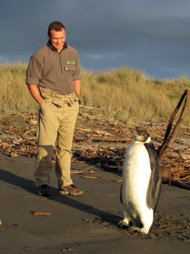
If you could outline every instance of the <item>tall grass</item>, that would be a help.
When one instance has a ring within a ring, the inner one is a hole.
[[[170,80],[156,81],[147,76],[143,73],[127,68],[121,68],[121,69],[103,73],[83,72],[82,100],[85,104],[94,107],[101,107],[110,118],[122,121],[129,121],[135,119],[140,121],[157,119],[168,120],[185,89],[190,89],[190,80],[183,77],[177,80]],[[190,123],[189,110],[183,123],[188,124]]]
[[[139,71],[133,70],[130,68],[122,68],[117,70],[112,70],[108,72],[96,73],[92,72],[82,71],[82,83],[81,97],[82,105],[89,106],[102,109],[109,119],[115,119],[127,122],[135,119],[139,121],[161,119],[167,121],[178,102],[185,89],[190,89],[190,80],[184,77],[174,80],[168,80],[156,81]],[[39,107],[30,94],[25,83],[25,77],[27,64],[17,63],[15,64],[8,64],[0,66],[0,87],[1,91],[0,96],[0,106],[1,110],[8,111],[16,110],[23,111],[35,111]],[[190,117],[189,110],[184,121],[185,125],[190,125]]]
[[[28,112],[29,111],[33,111],[37,109],[37,105],[30,95],[26,83],[25,85],[26,67],[27,65],[23,63],[17,63],[13,64],[5,64],[1,66],[0,67],[0,91],[1,89],[0,98],[0,109],[4,111],[18,111],[16,110]]]

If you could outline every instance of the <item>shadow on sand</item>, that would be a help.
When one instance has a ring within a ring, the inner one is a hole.
[[[99,217],[102,221],[109,222],[109,224],[116,226],[119,221],[120,219],[121,221],[121,217],[105,212],[99,209],[83,203],[77,200],[76,201],[76,197],[68,196],[60,196],[57,189],[53,187],[49,187],[52,194],[51,196],[47,198],[53,202],[58,202],[71,207],[82,211]],[[32,193],[36,195],[36,190],[33,181],[14,174],[6,171],[2,169],[0,169],[0,180],[21,188],[26,191]]]

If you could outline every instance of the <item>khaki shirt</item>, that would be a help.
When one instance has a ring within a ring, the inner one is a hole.
[[[48,41],[48,44],[43,47],[36,52],[31,58],[28,67],[26,77],[26,84],[34,84],[42,88],[47,88],[52,90],[59,94],[66,95],[74,92],[75,90],[74,82],[73,81],[81,79],[80,70],[80,63],[78,54],[76,50],[69,45],[65,44],[64,48],[59,54],[57,51]]]

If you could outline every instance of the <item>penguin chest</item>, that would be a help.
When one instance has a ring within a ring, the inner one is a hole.
[[[150,161],[148,153],[144,145],[145,144],[134,143],[129,149],[127,152],[124,164],[123,171],[122,179],[123,181],[123,197],[126,202],[130,202],[129,201],[133,203],[146,202],[147,189],[148,189],[151,174]]]

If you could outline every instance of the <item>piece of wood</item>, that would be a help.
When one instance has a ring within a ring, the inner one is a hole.
[[[180,159],[186,160],[190,160],[190,151],[188,150],[186,151],[176,151],[178,152],[174,151],[166,151],[165,155],[167,158]]]
[[[179,102],[171,116],[168,124],[164,139],[162,144],[157,150],[158,157],[159,163],[161,163],[165,156],[166,151],[168,147],[172,145],[176,137],[179,132],[180,127],[182,120],[183,120],[186,113],[190,98],[190,90],[185,90]],[[183,101],[184,100],[185,100],[181,113],[177,122],[173,129],[173,130],[171,133],[172,127],[172,125],[176,115]]]
[[[124,143],[129,141],[129,138],[110,138],[104,137],[100,138],[98,137],[92,136],[88,138],[86,142],[90,142],[94,141],[99,142],[115,142]]]
[[[184,183],[180,181],[167,177],[162,177],[162,182],[163,184],[167,184],[179,187],[185,189],[190,190],[190,185],[186,183]]]

